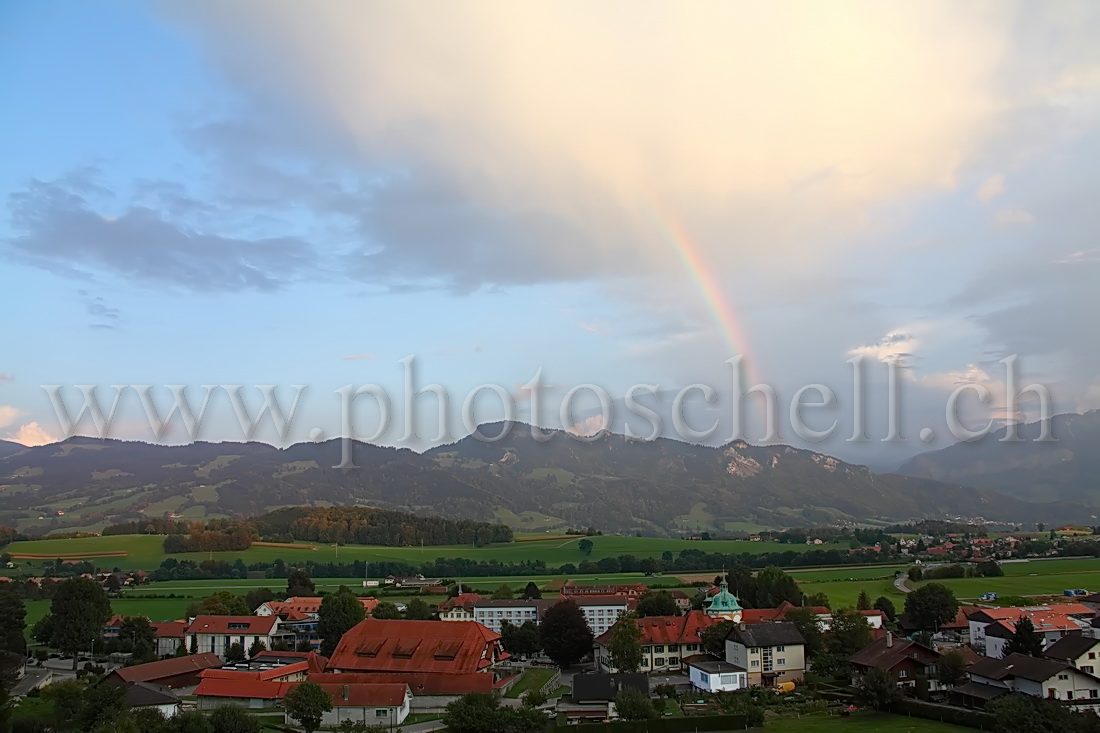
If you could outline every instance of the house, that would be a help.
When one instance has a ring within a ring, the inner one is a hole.
[[[383,725],[391,729],[402,724],[409,715],[413,696],[408,685],[401,683],[349,684],[324,683],[320,686],[331,696],[333,708],[322,716],[322,727],[336,727],[347,721],[364,723],[369,726]],[[288,726],[297,722],[287,715],[284,720]]]
[[[250,664],[278,665],[287,665],[302,661],[306,662],[309,674],[323,672],[326,668],[328,662],[327,658],[314,651],[305,652],[293,651],[283,651],[263,650],[253,657]]]
[[[110,684],[123,684],[127,685],[137,682],[147,682],[154,683],[170,688],[184,687],[198,684],[200,680],[200,673],[207,669],[220,668],[223,664],[223,660],[214,653],[202,653],[115,669],[104,677],[104,682]]]
[[[317,618],[323,597],[288,597],[285,601],[270,601],[262,604],[255,610],[255,615],[264,616],[286,614],[291,614],[299,618],[303,616]],[[367,614],[370,615],[379,602],[375,597],[360,597],[359,600]]]
[[[683,658],[692,655],[698,655],[701,649],[700,632],[720,621],[698,610],[694,610],[683,616],[637,618],[634,622],[643,633],[639,642],[642,650],[641,670],[645,672],[680,672],[684,667]],[[610,655],[607,647],[612,633],[610,629],[595,638],[594,656],[597,668],[607,672],[616,672],[610,662]]]
[[[152,709],[158,711],[165,719],[174,717],[179,711],[181,704],[180,698],[169,688],[159,684],[138,681],[127,686],[123,701],[124,707],[132,709]]]
[[[284,631],[280,628],[281,621],[278,615],[262,616],[221,616],[203,615],[194,618],[185,631],[185,644],[189,650],[194,649],[198,652],[209,652],[225,657],[232,644],[241,644],[246,654],[257,641],[262,642],[267,649],[271,649],[278,641],[293,639],[295,633]]]
[[[952,698],[962,703],[976,707],[985,705],[983,698],[991,699],[997,696],[998,690],[1063,701],[1079,709],[1094,709],[1100,705],[1100,678],[1077,669],[1062,661],[1028,656],[1014,653],[1002,659],[984,658],[969,668],[970,684],[952,690]]]
[[[756,623],[768,623],[785,621],[789,612],[800,608],[811,610],[817,618],[823,630],[827,630],[831,624],[832,616],[829,608],[822,606],[796,606],[788,601],[782,601],[777,607],[760,609],[745,609],[741,611],[740,622],[749,624]]]
[[[1078,635],[1069,635],[1063,637],[1046,648],[1042,654],[1046,658],[1066,663],[1088,674],[1096,674],[1100,663],[1100,640],[1090,636]]]
[[[475,621],[474,603],[483,599],[481,595],[473,592],[460,594],[443,602],[438,608],[437,613],[439,619],[447,621]]]
[[[786,681],[802,683],[805,672],[804,640],[793,623],[787,622],[776,623],[740,624],[730,630],[725,643],[726,661],[748,671],[748,685],[772,686]]]
[[[620,616],[635,608],[637,599],[631,596],[615,595],[583,595],[571,598],[580,608],[593,634],[598,635],[603,633],[613,626]]]
[[[734,691],[748,687],[747,670],[731,663],[703,654],[695,654],[685,658],[684,663],[688,670],[688,675],[693,687],[699,690],[707,692]]]
[[[1039,631],[1040,625],[1045,625],[1050,633],[1044,632],[1044,641],[1051,644],[1067,632],[1084,629],[1093,613],[1088,607],[1080,603],[1020,607],[980,608],[968,615],[969,637],[970,645],[989,656],[1000,656],[1003,649],[1004,632],[1014,630],[1015,621],[1023,616],[1028,616]],[[993,651],[987,648],[986,634],[990,626],[1002,621],[1010,621],[994,634],[1002,641],[993,641]],[[1057,623],[1058,618],[1065,620]]]
[[[224,706],[241,707],[251,709],[263,709],[276,707],[282,704],[282,700],[295,683],[270,680],[242,679],[229,679],[222,677],[203,678],[194,691],[199,710],[213,710]]]
[[[1043,641],[1044,649],[1068,635],[1080,635],[1082,630],[1082,622],[1071,617],[1045,614],[1032,614],[1028,616]],[[1013,637],[1018,619],[1010,620],[1005,619],[989,624],[985,629],[985,656],[999,658],[1004,656],[1009,642]]]
[[[184,643],[184,635],[187,625],[186,621],[179,620],[167,622],[152,622],[151,625],[154,631],[156,643],[155,653],[159,657],[167,657],[175,655],[181,643]]]
[[[491,674],[497,663],[510,657],[500,642],[500,634],[476,622],[462,621],[443,623],[437,621],[387,620],[368,618],[345,633],[331,657],[328,670],[338,672],[369,672],[446,674],[477,673]]]
[[[897,637],[891,632],[887,631],[884,637],[873,642],[848,659],[854,670],[853,684],[871,669],[882,669],[888,672],[900,688],[914,688],[919,677],[929,680],[931,689],[935,689],[936,681],[935,669],[941,654],[917,642]]]

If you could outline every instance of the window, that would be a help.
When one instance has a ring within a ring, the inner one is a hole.
[[[661,667],[665,666],[665,658],[661,657],[656,657],[654,666],[657,667]]]
[[[679,650],[679,645],[670,645],[668,649],[669,652],[678,652]]]
[[[689,644],[685,647],[687,651],[695,651],[698,645],[694,644]]]
[[[1100,697],[1100,691],[1099,691],[1095,689],[1091,689],[1090,691],[1089,689],[1089,694],[1090,698],[1095,698]]]
[[[908,676],[908,670],[902,669],[898,671],[898,678],[901,679],[906,679]]]
[[[1088,659],[1090,659],[1091,660],[1096,658],[1096,653],[1094,652],[1089,652],[1088,655]]]
[[[1088,666],[1083,666],[1079,669],[1083,672],[1090,674],[1094,674],[1094,667],[1090,665],[1086,665]]]
[[[1069,677],[1068,674],[1059,674],[1058,677],[1059,680],[1068,680]]]
[[[670,657],[668,660],[668,664],[671,666],[678,665],[680,661],[678,657]]]
[[[1074,691],[1070,690],[1066,692],[1066,698],[1070,700],[1074,699],[1073,698],[1073,692]]]
[[[751,661],[751,667],[755,667],[753,668],[759,667],[760,663],[758,660],[755,660]]]
[[[779,666],[785,666],[786,664],[785,658],[777,658],[776,661],[776,665]]]
[[[779,646],[775,647],[775,652],[785,652],[785,646]]]
[[[646,667],[650,665],[648,659],[643,658],[641,665],[642,667]]]
[[[386,717],[390,714],[388,709],[376,709],[375,713],[377,717]]]
[[[662,645],[658,645],[654,647],[654,651],[657,653],[663,653],[664,651],[664,646]]]

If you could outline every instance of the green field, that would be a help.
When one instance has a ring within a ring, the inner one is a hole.
[[[810,549],[847,549],[847,545],[824,545],[812,547],[736,540],[700,541],[612,536],[589,537],[594,547],[588,556],[578,549],[579,538],[524,541],[480,547],[466,546],[387,547],[383,546],[347,545],[336,548],[324,543],[302,543],[314,548],[253,547],[241,552],[187,553],[174,556],[198,561],[208,559],[233,561],[239,558],[248,563],[283,560],[289,563],[309,561],[326,562],[364,560],[372,562],[389,561],[416,563],[429,562],[439,557],[461,557],[476,560],[515,562],[541,560],[551,566],[633,554],[636,558],[659,557],[666,551],[676,554],[685,549],[696,549],[711,553],[803,552]],[[118,535],[116,536],[37,540],[12,543],[5,550],[12,554],[62,555],[122,551],[128,553],[123,557],[96,559],[97,566],[147,570],[157,568],[166,557],[162,551],[163,535]]]

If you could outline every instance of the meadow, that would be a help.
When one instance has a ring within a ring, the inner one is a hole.
[[[846,551],[847,545],[805,546],[735,540],[696,541],[677,539],[601,536],[589,537],[594,546],[590,554],[581,553],[578,544],[581,538],[555,536],[549,539],[536,539],[525,537],[521,541],[477,547],[466,545],[450,546],[400,547],[357,545],[332,546],[324,543],[312,543],[300,548],[257,546],[238,552],[189,553],[172,555],[180,559],[235,561],[240,558],[246,563],[271,562],[279,558],[289,563],[312,561],[320,562],[391,561],[419,564],[441,557],[457,557],[479,560],[507,562],[542,561],[551,566],[629,555],[639,558],[658,558],[665,552],[676,554],[685,549],[696,549],[711,553],[731,553],[802,552],[813,549],[834,549]],[[117,535],[112,536],[37,540],[12,543],[4,550],[14,556],[25,554],[48,558],[76,559],[87,556],[102,565],[130,570],[157,568],[166,557],[162,547],[164,535]],[[95,558],[96,553],[126,552],[122,556]]]

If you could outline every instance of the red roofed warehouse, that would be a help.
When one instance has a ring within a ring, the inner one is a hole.
[[[328,670],[343,672],[388,672],[454,674],[489,671],[495,664],[509,656],[502,648],[499,634],[476,622],[458,621],[443,623],[437,621],[383,620],[368,618],[349,630],[342,638],[331,658]]]
[[[110,684],[128,684],[136,682],[150,682],[172,688],[184,687],[198,684],[201,671],[222,667],[223,661],[216,654],[206,653],[176,658],[116,669],[105,677],[104,681]]]

